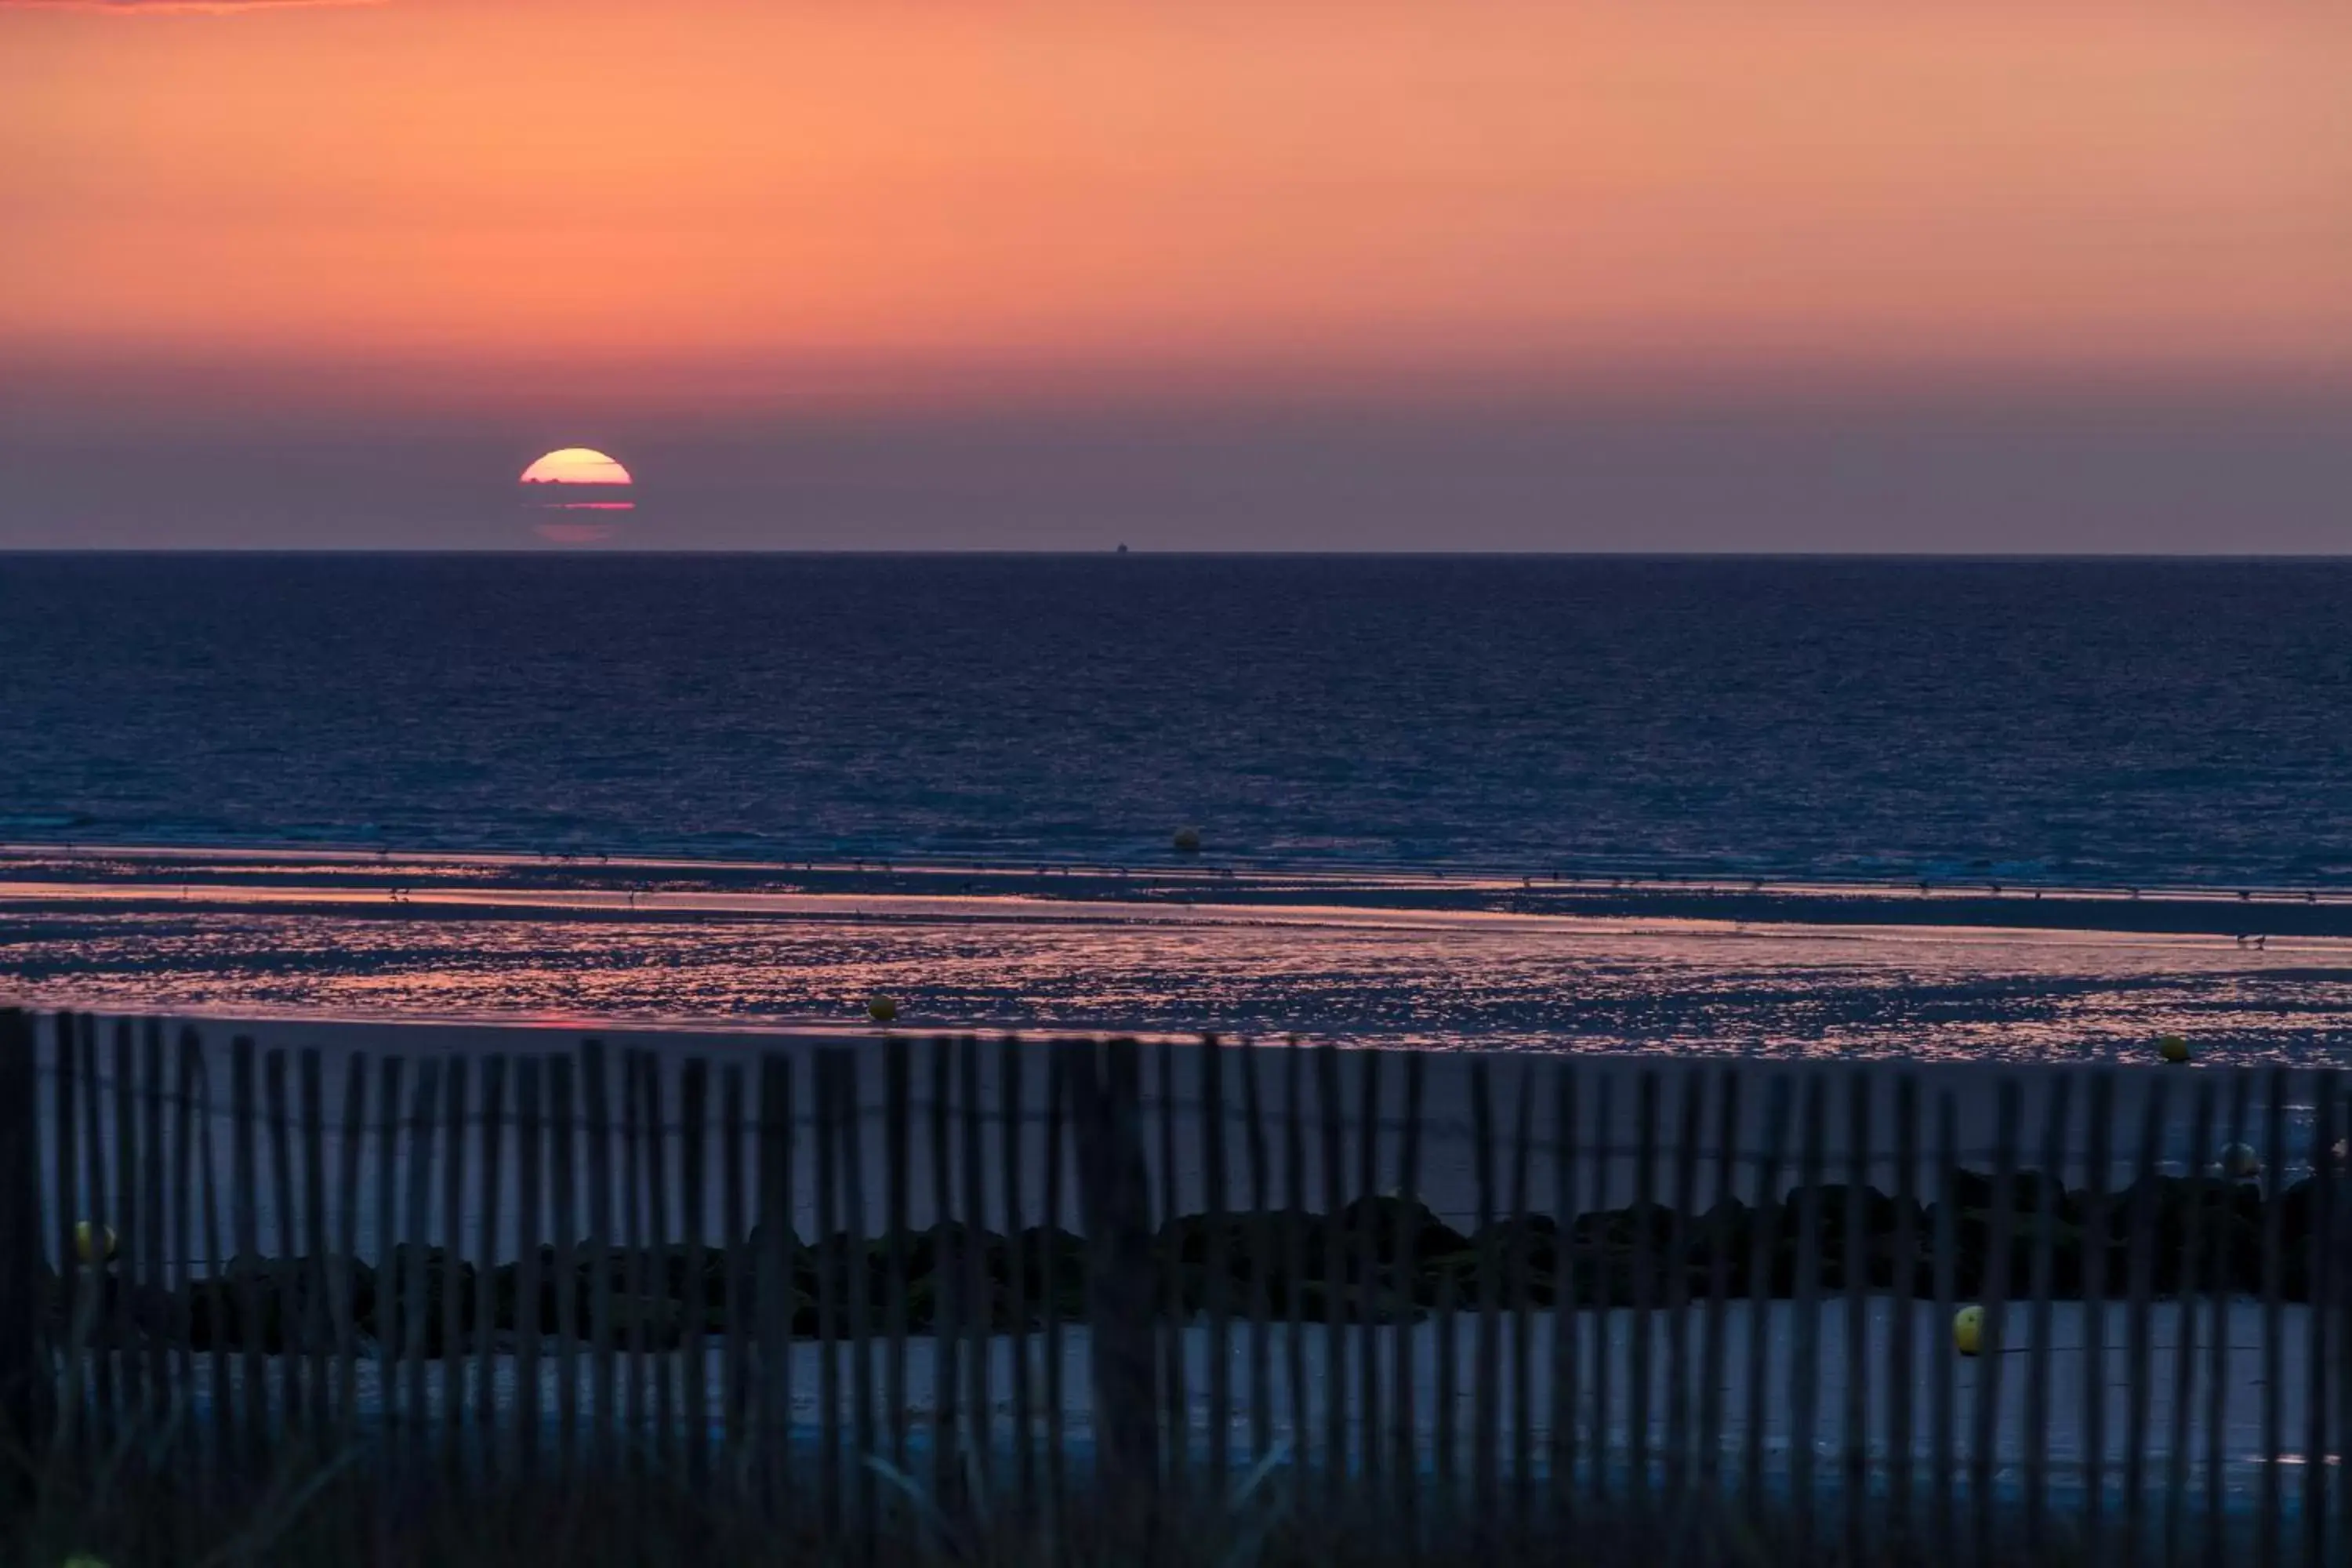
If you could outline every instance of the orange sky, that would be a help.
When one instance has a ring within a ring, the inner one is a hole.
[[[2352,24],[2337,7],[2222,4],[1393,5],[1377,4],[1026,5],[436,0],[150,16],[0,4],[0,351],[485,366],[834,364],[927,365],[940,387],[1005,363],[1123,377],[1207,365],[1213,378],[1315,373],[1398,379],[1463,364],[1568,381],[1786,363],[1895,370],[2340,374],[2352,369]]]

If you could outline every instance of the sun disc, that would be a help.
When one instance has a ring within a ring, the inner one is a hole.
[[[522,483],[626,485],[634,482],[626,468],[610,456],[592,448],[574,447],[550,451],[531,463],[520,476]]]

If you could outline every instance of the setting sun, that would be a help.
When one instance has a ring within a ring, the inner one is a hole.
[[[614,458],[593,448],[575,447],[551,451],[532,462],[520,475],[521,483],[626,485],[634,482],[629,471]]]
[[[520,484],[532,493],[526,505],[540,519],[531,525],[539,536],[553,543],[571,545],[598,543],[613,538],[618,531],[617,520],[611,517],[547,517],[545,513],[625,513],[634,511],[633,477],[624,465],[602,451],[583,446],[551,450],[529,465],[520,476]],[[559,487],[554,495],[540,490],[539,487]]]

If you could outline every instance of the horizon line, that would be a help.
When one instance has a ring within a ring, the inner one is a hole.
[[[2147,563],[2352,564],[2352,549],[2332,553],[2197,551],[2144,552],[2125,551],[1977,552],[1925,549],[1864,552],[1751,549],[1708,551],[1403,549],[1350,550],[1190,550],[1111,545],[1082,550],[1010,547],[841,549],[820,547],[706,547],[557,549],[514,544],[460,546],[92,545],[58,546],[0,544],[0,558],[228,557],[317,559],[388,557],[543,560],[632,558],[1033,559],[1073,560],[1153,558],[1170,560],[1603,560],[1625,562],[1761,562],[2013,563]]]

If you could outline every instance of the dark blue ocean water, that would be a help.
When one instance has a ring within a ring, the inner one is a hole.
[[[388,843],[400,847],[1162,859],[1174,826],[1199,824],[1212,853],[1244,861],[1702,870],[1874,878],[1965,873],[2116,883],[2352,885],[2352,564],[2301,563],[1151,557],[0,557],[0,837],[141,842]]]

